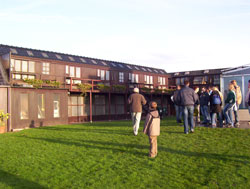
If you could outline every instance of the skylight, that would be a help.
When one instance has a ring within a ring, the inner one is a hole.
[[[152,72],[152,70],[148,68],[146,69],[150,72]]]
[[[191,73],[188,71],[183,74],[188,75]]]
[[[27,54],[30,56],[34,56],[32,51],[27,50]]]
[[[43,57],[48,58],[48,55],[45,53],[43,52],[41,53]]]
[[[117,65],[115,63],[111,63],[112,66],[116,67]]]
[[[135,69],[140,70],[136,65],[135,67],[134,65]]]
[[[84,63],[86,63],[86,60],[82,58],[79,59]]]
[[[132,69],[132,67],[128,65],[125,65],[130,69]]]
[[[204,73],[209,73],[209,70],[205,70]]]
[[[18,54],[17,50],[13,48],[10,48],[11,53]]]
[[[159,71],[163,74],[165,74],[165,72],[163,71]],[[178,73],[178,75],[179,75],[179,74]]]
[[[174,73],[175,76],[178,76],[180,74],[178,73]],[[162,71],[161,72],[162,74]]]
[[[143,71],[147,71],[143,66],[142,69]]]
[[[106,66],[107,66],[107,63],[103,61],[101,61],[102,64]]]
[[[91,60],[91,61],[93,64],[97,64],[97,62],[95,60]]]
[[[75,61],[73,57],[69,56],[68,57],[71,61]]]
[[[55,55],[57,58],[58,59],[62,60],[62,57],[60,55],[56,54]]]
[[[157,69],[156,71],[155,69],[154,72],[158,73]]]
[[[122,68],[123,68],[125,67],[121,64],[117,64]]]

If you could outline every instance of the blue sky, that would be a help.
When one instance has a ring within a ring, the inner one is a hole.
[[[164,69],[168,72],[229,67],[244,65],[250,63],[250,0],[244,0],[124,0],[50,0],[0,0],[0,43],[10,45],[60,52],[128,63],[155,67]]]

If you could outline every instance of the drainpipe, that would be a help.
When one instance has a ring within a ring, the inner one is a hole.
[[[7,87],[7,113],[11,114],[10,115],[10,117],[7,121],[7,132],[11,131],[12,129],[11,120],[13,115],[11,113],[11,88],[9,87]]]

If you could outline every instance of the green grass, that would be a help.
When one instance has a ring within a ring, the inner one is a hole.
[[[214,129],[201,127],[195,129],[195,133],[187,135],[183,135],[183,127],[178,126],[175,122],[173,118],[162,121],[161,128],[161,134],[158,138],[158,157],[151,159],[147,157],[149,149],[148,137],[142,133],[143,122],[141,124],[140,131],[138,136],[133,136],[132,132],[131,121],[100,122],[75,125],[68,125],[38,128],[26,130],[16,133],[7,133],[0,135],[0,188],[117,188],[250,188],[250,130],[232,129],[227,128],[223,129],[219,128]]]

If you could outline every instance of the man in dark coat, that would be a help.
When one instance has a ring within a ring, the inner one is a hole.
[[[197,102],[198,100],[198,96],[193,89],[189,87],[190,82],[187,80],[184,81],[185,86],[181,89],[177,98],[178,99],[178,103],[183,107],[184,128],[184,133],[187,134],[189,133],[189,125],[190,127],[190,132],[194,133],[194,122],[193,118],[194,110],[194,106]]]
[[[201,112],[203,116],[204,120],[202,123],[208,125],[211,121],[210,115],[209,112],[209,107],[208,107],[210,99],[209,96],[209,94],[206,88],[204,87],[202,87],[200,98],[200,106]]]
[[[179,102],[178,104],[178,99],[177,99],[179,91],[181,90],[181,86],[179,85],[177,85],[177,88],[173,95],[173,99],[172,99],[174,103],[175,106],[176,118],[177,123],[181,123],[182,121],[182,106],[180,106]]]

